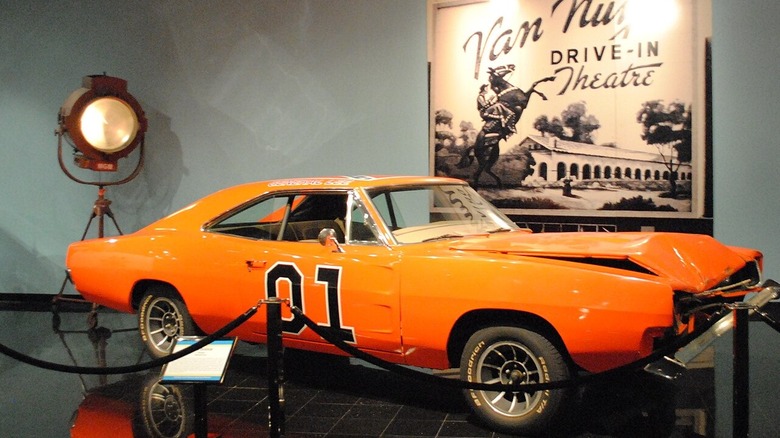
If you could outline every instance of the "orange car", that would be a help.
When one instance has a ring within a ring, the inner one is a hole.
[[[741,299],[746,293],[759,290],[762,256],[758,251],[724,246],[709,236],[661,233],[535,233],[519,228],[461,180],[430,177],[338,177],[278,180],[241,185],[217,192],[132,234],[73,243],[68,249],[67,266],[77,290],[89,301],[125,312],[138,312],[141,338],[154,356],[167,355],[176,336],[214,332],[269,296],[285,298],[319,324],[339,331],[343,339],[366,352],[395,363],[435,369],[459,368],[464,381],[529,383],[563,380],[581,371],[599,372],[642,358],[670,339],[689,331],[694,321],[713,310],[712,304]],[[539,391],[526,397],[524,393],[465,390],[466,398],[477,414],[498,429],[529,432],[542,429],[559,413],[569,393],[565,390]],[[312,351],[342,354],[284,309],[284,346]],[[265,342],[265,312],[259,312],[232,334],[246,341]]]

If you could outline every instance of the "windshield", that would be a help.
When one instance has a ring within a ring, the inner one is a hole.
[[[453,238],[512,230],[518,228],[515,224],[467,185],[430,185],[422,186],[377,189],[368,192],[369,196],[380,214],[383,221],[399,243],[416,243],[440,239]]]

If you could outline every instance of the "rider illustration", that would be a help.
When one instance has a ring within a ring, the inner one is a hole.
[[[515,65],[510,64],[495,68],[488,68],[489,84],[483,84],[477,97],[477,108],[484,123],[473,145],[464,151],[458,167],[463,168],[472,164],[474,158],[478,160],[479,165],[473,177],[472,186],[477,187],[482,171],[494,178],[499,188],[502,184],[500,179],[491,169],[499,159],[499,151],[498,144],[516,132],[516,126],[533,93],[539,94],[545,101],[547,96],[534,89],[539,83],[554,80],[554,76],[547,77],[535,82],[528,91],[523,91],[507,81],[504,77],[515,71]],[[488,85],[495,95],[488,97],[487,89]],[[474,157],[470,156],[473,150]]]

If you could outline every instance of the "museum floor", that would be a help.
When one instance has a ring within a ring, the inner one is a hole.
[[[482,426],[470,415],[458,390],[414,382],[354,360],[293,355],[285,359],[285,437],[508,437]],[[158,385],[159,369],[133,375],[105,376],[69,374],[41,369],[0,356],[0,387],[3,413],[0,417],[0,437],[191,437],[193,418],[193,391],[189,385]],[[673,385],[645,375],[584,389],[572,414],[571,437],[627,437],[660,436],[687,437],[712,436],[714,411],[713,369],[706,367],[690,371]],[[14,305],[0,302],[0,322],[3,328],[0,343],[40,360],[68,365],[91,366],[124,366],[149,361],[139,341],[134,316],[99,310],[96,329],[88,330],[88,307],[63,305],[55,316],[49,303]],[[224,384],[207,387],[209,437],[269,437],[266,362],[263,347],[241,343],[234,354]]]

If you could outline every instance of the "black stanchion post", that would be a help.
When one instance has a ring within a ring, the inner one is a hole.
[[[750,306],[744,303],[735,303],[733,308],[734,316],[733,361],[733,437],[749,437],[749,314]]]
[[[193,383],[194,395],[194,432],[195,438],[208,438],[207,404],[207,387],[205,383]]]
[[[267,349],[268,363],[267,367],[269,391],[269,416],[270,438],[276,438],[282,437],[284,432],[284,413],[283,406],[284,402],[283,391],[283,353],[281,308],[282,300],[274,297],[266,301],[267,311]]]

